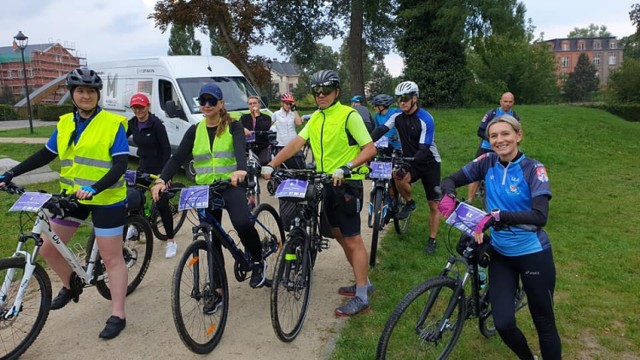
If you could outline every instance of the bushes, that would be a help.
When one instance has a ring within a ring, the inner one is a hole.
[[[588,107],[604,110],[612,114],[620,117],[628,121],[636,122],[640,122],[640,104],[589,104]]]
[[[73,105],[69,104],[59,105],[39,104],[34,107],[33,117],[39,119],[43,121],[58,121],[60,116],[73,111]]]
[[[0,104],[0,121],[9,120],[13,120],[18,119],[18,115],[13,105],[10,105]]]

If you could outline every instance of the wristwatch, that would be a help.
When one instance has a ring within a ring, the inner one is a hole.
[[[346,167],[350,170],[353,169],[354,165],[353,162],[349,161],[350,162],[346,163]]]
[[[491,215],[495,220],[499,222],[500,220],[500,209],[496,208],[491,210]]]

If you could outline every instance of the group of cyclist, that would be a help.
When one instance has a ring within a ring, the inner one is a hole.
[[[60,158],[60,187],[75,194],[81,203],[73,217],[86,219],[91,213],[99,249],[107,270],[112,297],[112,313],[99,337],[106,339],[115,338],[126,327],[125,304],[127,273],[121,251],[127,191],[123,179],[129,152],[127,138],[130,134],[139,147],[140,170],[161,174],[151,189],[153,199],[159,203],[169,239],[166,256],[175,256],[176,250],[168,207],[159,194],[170,185],[170,180],[189,158],[193,156],[196,184],[209,184],[218,179],[230,179],[233,186],[221,193],[232,223],[254,263],[249,285],[257,289],[265,284],[266,264],[263,260],[257,231],[252,222],[242,183],[247,175],[245,144],[252,131],[267,130],[274,126],[278,135],[278,154],[273,158],[260,152],[263,178],[269,179],[275,167],[300,156],[300,149],[309,141],[318,171],[333,174],[334,187],[327,187],[324,202],[332,232],[352,268],[355,284],[338,288],[338,293],[350,297],[346,304],[335,309],[336,316],[350,316],[369,310],[373,286],[368,277],[367,251],[361,234],[360,213],[363,202],[363,178],[359,170],[376,155],[375,141],[384,136],[390,137],[391,145],[402,149],[403,155],[415,158],[410,166],[399,169],[393,176],[406,203],[399,216],[406,216],[417,208],[410,184],[421,179],[429,208],[429,236],[426,243],[426,253],[434,253],[441,216],[449,216],[454,210],[455,187],[485,180],[487,209],[493,210],[476,229],[476,242],[483,242],[482,232],[490,228],[494,251],[489,269],[492,305],[496,326],[505,343],[522,359],[532,359],[533,355],[515,322],[513,297],[520,280],[529,299],[529,305],[540,339],[540,348],[545,359],[560,358],[561,347],[553,312],[555,272],[549,239],[544,231],[551,195],[545,166],[518,151],[523,129],[512,109],[514,98],[509,92],[503,95],[498,109],[488,112],[482,122],[483,150],[476,159],[440,183],[441,158],[435,143],[435,125],[433,117],[419,106],[420,93],[417,84],[411,81],[401,82],[394,91],[399,108],[392,108],[394,97],[382,94],[373,97],[375,116],[365,120],[360,113],[363,97],[353,97],[351,107],[340,103],[341,81],[335,70],[320,70],[310,77],[311,90],[318,108],[298,134],[295,128],[303,123],[295,109],[293,96],[287,92],[281,96],[282,106],[271,119],[260,112],[260,100],[254,96],[248,99],[250,113],[235,122],[226,112],[222,90],[214,82],[203,85],[197,98],[204,120],[188,129],[174,156],[170,157],[165,129],[157,117],[149,112],[149,99],[142,94],[135,94],[130,101],[135,116],[130,120],[103,110],[98,104],[103,81],[94,71],[81,67],[68,74],[67,81],[74,107],[74,112],[63,115],[45,147],[1,176],[0,186],[10,182],[12,178]],[[42,256],[62,280],[63,287],[52,302],[52,309],[60,309],[73,300],[77,302],[81,291],[72,290],[75,275],[50,243],[42,246]],[[54,218],[51,225],[65,243],[77,229],[77,224]],[[518,224],[536,224],[536,232],[516,228]],[[508,230],[492,228],[497,223],[506,223]],[[212,214],[219,220],[222,214],[218,209]],[[437,189],[441,184],[443,199]]]

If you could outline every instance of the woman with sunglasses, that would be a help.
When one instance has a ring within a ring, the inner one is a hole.
[[[247,174],[246,168],[247,162],[245,148],[245,139],[244,128],[240,122],[232,120],[224,106],[223,94],[221,90],[216,84],[208,83],[201,87],[198,99],[201,111],[204,117],[202,121],[188,129],[175,154],[168,161],[151,191],[155,201],[159,200],[159,193],[167,187],[166,182],[178,172],[183,164],[191,157],[195,158],[196,184],[207,185],[217,180],[231,180],[232,187],[227,188],[222,194],[231,222],[245,248],[251,255],[254,260],[253,272],[250,281],[250,286],[254,288],[263,287],[265,280],[266,263],[262,260],[262,252],[259,236],[254,226],[246,199],[246,190],[243,183]],[[221,221],[222,209],[209,210],[217,220]],[[214,242],[221,256],[223,255],[221,242]]]
[[[297,135],[296,127],[302,124],[302,119],[295,109],[295,99],[291,93],[283,93],[280,98],[282,105],[280,109],[274,113],[272,118],[277,134],[277,151],[280,151],[294,139]],[[303,169],[305,166],[305,161],[301,152],[299,152],[291,158],[284,162],[289,169]]]

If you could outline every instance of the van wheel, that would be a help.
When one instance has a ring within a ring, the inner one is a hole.
[[[192,158],[191,160],[184,163],[183,166],[186,176],[190,181],[194,182],[195,180],[195,172],[194,161]]]

